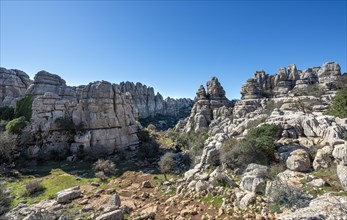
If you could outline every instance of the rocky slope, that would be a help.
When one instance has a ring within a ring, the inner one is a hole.
[[[224,100],[217,103],[215,108],[211,108],[209,95],[210,89],[206,93],[204,87],[200,87],[197,93],[196,101],[189,118],[177,124],[176,128],[183,132],[196,131],[202,128],[207,128],[210,136],[206,141],[200,161],[195,167],[185,173],[185,182],[179,187],[183,194],[196,193],[214,190],[213,183],[216,178],[229,185],[233,185],[232,174],[221,168],[226,166],[220,160],[220,152],[223,142],[231,138],[242,138],[248,133],[250,129],[265,124],[275,124],[279,126],[281,133],[280,138],[276,143],[279,162],[286,164],[287,170],[277,175],[277,181],[282,181],[281,185],[289,185],[298,188],[297,182],[304,181],[299,177],[303,175],[311,181],[307,173],[331,167],[336,164],[336,173],[342,187],[347,192],[347,141],[343,140],[343,136],[347,129],[347,119],[330,116],[324,114],[336,92],[336,88],[342,78],[339,65],[329,61],[321,67],[310,68],[304,71],[297,70],[295,65],[290,65],[287,72],[286,68],[281,68],[278,74],[268,75],[263,71],[258,71],[241,87],[242,100],[237,101],[233,107],[228,107],[224,98],[224,93],[221,86],[217,86],[219,100]],[[274,183],[265,179],[268,167],[254,164],[250,164],[244,172],[238,185],[240,189],[236,194],[235,205],[246,210],[262,195],[268,196]],[[338,199],[345,202],[338,202],[343,208],[336,212],[336,219],[344,219],[346,208],[346,196]],[[305,210],[288,215],[282,219],[296,219]],[[325,217],[333,214],[320,209],[318,213]],[[208,170],[218,164],[222,165],[210,174]],[[328,199],[318,199],[313,204],[333,199],[329,197]],[[312,212],[315,208],[306,208]],[[312,155],[313,148],[316,152]],[[208,82],[208,86],[214,83]]]

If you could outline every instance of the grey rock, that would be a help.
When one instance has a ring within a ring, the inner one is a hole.
[[[28,75],[22,71],[13,69],[7,69],[0,67],[0,107],[15,107],[16,105],[16,101],[24,97],[27,89],[30,85],[32,83]]]
[[[278,217],[278,219],[283,220],[311,219],[315,219],[338,220],[347,220],[347,196],[335,196],[329,193],[327,193],[314,199],[310,202],[308,207],[303,208],[299,209],[292,213],[283,215]]]
[[[101,215],[97,217],[96,216],[96,220],[123,220],[124,214],[122,210],[114,210],[116,211],[112,211]]]
[[[81,196],[81,192],[79,186],[75,187],[74,187],[60,191],[57,193],[56,194],[57,198],[57,202],[60,203],[66,203],[70,202],[75,199]]]
[[[347,191],[347,166],[341,163],[337,165],[337,175],[339,179],[341,184],[345,191]]]
[[[288,158],[286,162],[287,168],[294,171],[305,172],[309,171],[311,166],[309,155],[306,151],[302,149],[298,149],[298,150],[293,151]]]
[[[108,204],[112,206],[119,207],[121,206],[121,200],[119,195],[117,194],[113,194],[109,199]]]
[[[209,186],[208,182],[203,180],[200,180],[196,182],[195,187],[196,192],[201,192],[205,190],[207,190],[207,189]]]

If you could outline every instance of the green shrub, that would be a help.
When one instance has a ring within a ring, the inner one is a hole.
[[[343,138],[345,138],[343,139],[347,141],[347,130],[344,134]]]
[[[166,152],[160,159],[159,164],[160,170],[164,175],[165,179],[167,180],[166,174],[170,173],[173,169],[175,164],[174,154],[171,152]]]
[[[333,99],[332,103],[329,107],[328,111],[327,112],[328,115],[332,115],[336,117],[343,118],[347,118],[347,87],[345,87],[337,91],[336,95]]]
[[[12,159],[13,153],[15,152],[16,148],[16,143],[17,135],[12,134],[7,132],[2,132],[4,133],[0,133],[0,161],[4,162],[11,161]]]
[[[14,119],[15,115],[14,110],[14,108],[10,107],[2,107],[4,108],[0,108],[0,120],[6,120],[6,121]]]
[[[115,175],[116,171],[115,165],[112,161],[108,160],[100,159],[94,163],[93,169],[95,173],[96,174],[100,172],[101,172],[106,176],[110,176]]]
[[[278,163],[280,164],[274,164],[270,166],[269,171],[267,174],[267,178],[271,180],[275,180],[278,174],[286,170],[286,165],[282,163]]]
[[[265,164],[269,164],[270,162],[275,160],[275,147],[274,143],[279,134],[279,130],[278,126],[270,124],[265,124],[261,126],[251,129],[248,133],[244,138],[239,140],[235,139],[230,139],[225,141],[222,146],[220,158],[222,162],[231,168],[243,168],[251,163]]]
[[[272,182],[272,187],[269,189],[268,196],[270,200],[269,205],[270,210],[274,212],[278,212],[279,211],[279,207],[294,208],[301,208],[307,206],[310,199],[301,189],[290,185],[291,184],[285,183],[282,181],[276,180]]]
[[[7,132],[14,134],[20,134],[23,128],[25,128],[27,126],[28,122],[26,122],[24,117],[18,117],[20,118],[16,118],[7,123],[6,127],[5,127]]]
[[[33,196],[37,195],[41,193],[45,190],[45,187],[42,185],[40,180],[36,180],[31,182],[30,182],[25,185],[26,190],[24,194],[26,196]]]
[[[148,159],[153,158],[157,156],[159,151],[159,144],[157,143],[155,135],[152,132],[152,134],[147,130],[141,130],[138,134],[139,139],[140,141],[140,145],[138,151],[138,156],[142,159]]]
[[[4,190],[4,186],[0,185],[0,216],[1,216],[7,212],[7,210],[8,212],[10,207],[11,201],[11,200],[9,196],[9,193],[5,192]]]
[[[32,114],[32,106],[33,98],[31,95],[27,95],[22,99],[17,101],[16,106],[15,113],[15,117],[17,118],[23,116],[24,116],[26,121],[30,121]]]

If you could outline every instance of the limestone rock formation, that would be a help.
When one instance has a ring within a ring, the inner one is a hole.
[[[31,81],[29,77],[25,72],[18,70],[13,70],[7,69],[0,67],[0,107],[11,106],[11,107],[15,107],[16,103],[17,100],[22,98],[24,96],[27,89],[30,85]]]
[[[302,92],[306,92],[309,85],[317,85],[323,89],[328,90],[334,87],[332,85],[336,83],[341,75],[340,67],[337,63],[333,62],[324,63],[322,67],[317,67],[309,68],[305,71],[297,70],[296,66],[292,64],[288,66],[288,70],[284,67],[280,68],[278,73],[273,75],[268,75],[263,71],[257,71],[251,79],[247,80],[247,82],[242,86],[241,91],[242,99],[253,99],[266,98],[283,97],[288,95],[298,90]]]
[[[73,87],[66,86],[64,81],[59,76],[40,71],[35,77],[34,83],[30,86],[26,93],[35,96],[32,106],[33,112],[30,127],[30,132],[34,134],[32,140],[28,142],[30,152],[37,148],[44,154],[48,154],[53,151],[57,151],[62,153],[70,150],[76,153],[80,147],[84,152],[89,153],[103,152],[109,154],[137,145],[138,141],[137,133],[139,129],[139,124],[137,121],[137,111],[133,104],[131,96],[126,94],[122,93],[118,85],[103,81],[91,83],[85,86]],[[71,137],[70,133],[75,133],[75,137]]]
[[[140,83],[122,82],[120,85],[120,89],[122,93],[130,92],[135,105],[137,107],[139,114],[139,118],[144,118],[153,117],[157,115],[178,116],[181,112],[191,108],[193,104],[193,100],[185,98],[178,99],[174,99],[169,97],[164,100],[160,93],[155,94],[153,88],[147,86]]]
[[[207,82],[207,93],[205,88],[201,85],[196,94],[195,103],[192,109],[191,114],[183,130],[187,132],[192,131],[198,131],[208,127],[211,122],[214,118],[213,117],[213,111],[223,106],[229,106],[230,102],[225,96],[225,91],[216,77],[212,77],[212,79]]]

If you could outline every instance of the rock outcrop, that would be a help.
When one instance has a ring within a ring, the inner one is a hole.
[[[25,72],[18,70],[7,69],[0,67],[0,107],[10,106],[11,107],[15,107],[16,103],[16,101],[20,99],[24,96],[27,89],[30,85],[31,81],[29,77]]]
[[[81,150],[86,153],[104,153],[109,154],[127,149],[137,145],[138,141],[137,133],[140,127],[137,121],[137,111],[133,104],[131,96],[126,94],[122,93],[118,85],[104,81],[91,83],[85,86],[73,87],[66,86],[65,81],[56,75],[41,71],[35,77],[34,83],[30,86],[26,93],[35,96],[32,106],[33,112],[29,131],[32,135],[31,141],[27,142],[29,152],[40,152],[45,155],[55,152],[59,152],[62,154],[69,151],[76,153]]]
[[[204,129],[208,128],[209,125],[213,119],[214,114],[214,110],[215,110],[223,106],[229,106],[230,102],[225,96],[225,91],[216,77],[214,77],[209,81],[207,83],[207,93],[203,85],[201,85],[196,94],[195,103],[192,109],[190,117],[188,119],[184,129],[185,132],[196,131],[194,132]]]
[[[309,85],[317,85],[323,89],[330,90],[333,86],[337,82],[339,77],[341,76],[340,67],[337,63],[333,62],[324,63],[322,67],[317,67],[309,68],[303,71],[297,69],[294,64],[288,66],[288,70],[284,67],[280,68],[279,73],[272,75],[265,74],[265,71],[257,71],[251,79],[247,80],[247,82],[242,86],[241,91],[242,99],[253,99],[266,98],[283,97],[291,93],[295,93],[296,91],[307,92]]]
[[[179,114],[185,111],[190,109],[193,105],[193,100],[185,98],[178,99],[174,99],[169,97],[164,100],[160,93],[155,94],[153,88],[147,86],[140,83],[139,82],[135,84],[131,82],[121,82],[120,85],[120,90],[124,93],[129,92],[133,99],[134,103],[138,110],[139,114],[139,118],[144,118],[153,117],[157,115],[174,116],[179,116]]]

